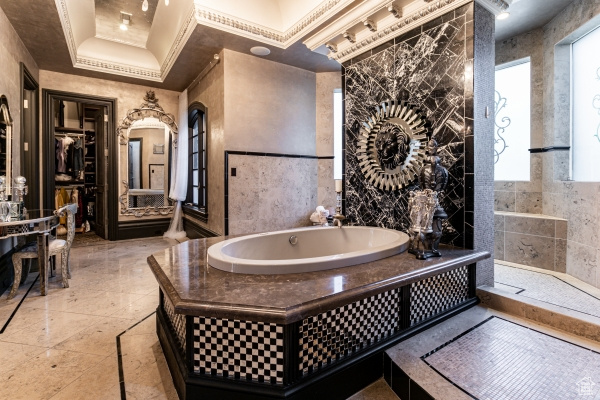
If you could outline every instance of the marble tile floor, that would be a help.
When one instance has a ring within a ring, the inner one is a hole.
[[[7,301],[5,292],[0,298],[0,399],[42,399],[63,400],[86,399],[135,399],[144,400],[153,399],[178,400],[177,395],[156,334],[155,310],[158,303],[158,286],[146,262],[147,256],[176,244],[176,241],[153,238],[113,242],[103,241],[74,248],[71,252],[72,277],[69,288],[62,289],[59,275],[50,279],[48,296],[40,297],[38,273],[31,273],[14,298]],[[353,400],[398,400],[396,396],[382,379],[349,398]]]
[[[416,383],[434,399],[545,399],[549,400],[568,399],[600,399],[600,344],[594,342],[481,306],[476,306],[433,327],[401,343],[386,352],[393,362],[390,378],[390,385],[406,391],[408,378]]]
[[[50,279],[48,296],[40,296],[37,273],[31,274],[14,299],[7,301],[5,292],[0,299],[0,398],[27,399],[178,399],[176,394],[155,331],[154,312],[158,303],[158,285],[146,262],[148,255],[171,246],[178,242],[158,238],[103,243],[71,249],[72,277],[69,288],[63,289],[60,284],[60,275]],[[122,368],[119,374],[119,353]],[[120,342],[120,354],[117,347],[118,338]]]
[[[495,262],[494,287],[511,293],[541,301],[550,304],[600,318],[600,290],[588,284],[566,274],[512,263],[501,263]]]

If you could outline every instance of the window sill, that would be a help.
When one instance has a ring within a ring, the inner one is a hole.
[[[204,208],[200,208],[190,205],[185,205],[185,203],[182,207],[184,214],[192,217],[202,222],[207,223],[208,219],[208,214]]]

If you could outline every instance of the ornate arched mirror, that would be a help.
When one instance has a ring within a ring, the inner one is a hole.
[[[126,116],[121,121],[116,133],[120,136],[121,152],[121,158],[120,178],[124,191],[119,197],[121,214],[139,217],[157,215],[167,215],[173,211],[173,205],[168,197],[169,183],[170,161],[177,142],[177,126],[173,115],[165,112],[159,104],[153,91],[148,91],[141,106],[128,112]]]
[[[10,112],[7,99],[5,95],[1,95],[0,98],[0,196],[0,200],[5,200],[7,195],[11,194],[12,176],[12,167],[11,163],[12,157],[11,151],[12,143],[12,127],[13,121]]]

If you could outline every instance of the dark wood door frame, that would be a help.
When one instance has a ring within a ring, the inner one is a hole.
[[[43,127],[42,147],[43,183],[43,207],[48,208],[54,208],[54,193],[55,187],[54,172],[54,150],[55,152],[53,129],[54,119],[52,113],[53,100],[75,101],[87,104],[107,107],[108,115],[108,126],[106,134],[108,139],[108,151],[107,190],[109,195],[107,200],[106,211],[108,218],[108,240],[117,240],[118,236],[118,149],[118,142],[116,132],[116,126],[117,98],[111,98],[46,89],[42,89]]]
[[[21,135],[19,144],[21,165],[20,166],[21,175],[27,179],[28,189],[28,195],[24,198],[26,208],[31,209],[36,209],[40,208],[40,192],[41,186],[39,180],[39,136],[38,132],[39,122],[39,85],[33,76],[22,61],[20,67],[21,108],[20,119]],[[29,104],[26,110],[24,104],[26,99],[25,92],[30,90],[31,94],[27,99]],[[29,147],[25,151],[24,143]]]

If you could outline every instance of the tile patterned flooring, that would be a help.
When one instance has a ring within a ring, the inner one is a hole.
[[[578,399],[583,398],[600,399],[600,385],[593,384],[600,381],[600,354],[590,350],[497,317],[491,317],[472,329],[431,354],[421,357],[424,361],[451,382],[473,397],[479,399]]]
[[[598,290],[582,282],[578,282],[576,287],[565,280],[575,280],[565,274],[551,274],[527,268],[521,268],[495,263],[495,287],[517,294],[558,306],[590,315],[600,317],[600,297],[596,295]]]

